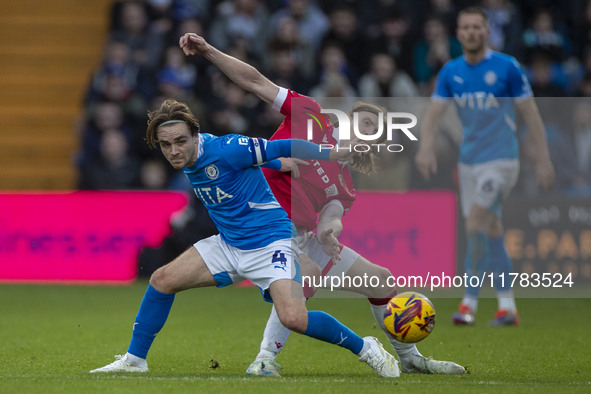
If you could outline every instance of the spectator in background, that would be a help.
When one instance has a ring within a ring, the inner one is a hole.
[[[557,29],[553,15],[546,9],[538,9],[531,21],[531,26],[524,31],[522,36],[523,44],[530,55],[537,50],[542,49],[549,53],[554,61],[562,61],[572,54],[572,47],[567,37]]]
[[[273,14],[271,20],[271,32],[275,32],[279,28],[279,24],[283,17],[290,16],[297,22],[302,39],[313,47],[315,51],[319,50],[322,37],[325,35],[329,28],[329,20],[320,8],[308,0],[289,0],[288,4]]]
[[[159,75],[167,73],[171,74],[181,87],[189,91],[197,82],[197,70],[195,66],[187,61],[187,59],[177,45],[168,47],[164,53],[163,65],[158,74]]]
[[[298,24],[294,18],[290,16],[284,16],[279,21],[279,25],[275,33],[270,39],[267,47],[271,52],[271,57],[265,55],[265,66],[268,71],[277,66],[273,60],[276,51],[288,50],[289,54],[290,62],[294,62],[293,67],[303,74],[304,78],[310,79],[314,76],[316,61],[315,56],[316,54],[309,42],[302,40]],[[284,56],[287,54],[280,54]]]
[[[131,55],[131,61],[139,67],[146,69],[146,73],[157,68],[165,43],[165,37],[162,31],[158,31],[150,23],[145,4],[140,1],[123,1],[120,6],[119,13],[113,17],[116,19],[115,27],[110,34],[110,39],[125,42],[130,49]]]
[[[201,100],[195,96],[192,90],[192,85],[188,83],[191,78],[172,68],[168,67],[158,72],[157,77],[158,89],[159,95],[153,101],[157,103],[161,103],[168,98],[173,98],[177,100],[182,100],[190,108],[192,112],[198,115],[203,120],[202,124],[206,125],[206,118],[205,120],[206,111],[205,107]]]
[[[330,72],[324,74],[319,84],[312,88],[310,92],[311,96],[317,99],[331,97],[354,97],[358,95],[355,90],[349,83],[349,82],[343,74],[339,73]]]
[[[80,167],[86,166],[91,162],[96,160],[100,155],[100,145],[103,134],[108,130],[116,129],[122,131],[131,146],[136,146],[135,142],[139,142],[136,136],[135,129],[125,121],[122,111],[119,105],[113,102],[106,101],[97,103],[94,111],[87,111],[85,115],[86,119],[80,134],[81,147],[77,155],[77,163]]]
[[[330,43],[323,48],[320,57],[320,76],[318,84],[310,91],[310,95],[315,98],[326,97],[353,97],[357,95],[352,83],[353,77],[349,66],[342,50],[338,45]]]
[[[79,189],[88,189],[93,190],[112,189],[112,190],[137,188],[139,185],[139,174],[140,162],[135,155],[130,152],[128,141],[122,131],[117,129],[108,129],[102,134],[100,142],[99,155],[82,167],[79,182]]]
[[[140,130],[141,125],[145,123],[145,105],[146,101],[142,95],[138,93],[134,86],[129,85],[128,81],[120,69],[113,69],[108,71],[99,86],[93,86],[91,93],[86,101],[86,106],[90,112],[94,112],[97,105],[105,101],[110,101],[115,103],[121,107],[124,117],[130,121],[135,129]]]
[[[413,52],[414,62],[414,73],[422,94],[430,94],[429,89],[433,80],[442,66],[450,60],[461,55],[462,51],[460,44],[455,37],[450,36],[449,31],[444,19],[436,15],[426,18],[423,31],[424,39],[415,45]]]
[[[188,19],[193,19],[208,20],[210,13],[211,4],[210,0],[154,0],[157,1],[173,1],[173,15],[174,19],[182,21]]]
[[[415,19],[415,15],[420,12],[424,13],[428,6],[427,0],[366,0],[360,5],[356,11],[360,22],[369,37],[374,37],[378,35],[382,27],[381,26],[384,19],[393,15],[404,15],[410,29],[414,29],[418,23]]]
[[[564,87],[566,84],[566,77],[561,71],[560,67],[552,63],[550,55],[542,51],[537,51],[532,57],[530,68],[530,78],[532,90],[535,97],[562,97],[566,96],[566,91]]]
[[[379,52],[386,53],[394,59],[398,68],[410,75],[414,74],[413,63],[411,54],[413,46],[412,36],[409,29],[409,18],[397,9],[396,8],[384,15],[379,25],[379,30],[370,38],[370,52],[373,53]],[[366,63],[365,70],[369,67]]]
[[[153,31],[157,34],[163,37],[168,37],[174,32],[174,18],[173,14],[174,10],[174,0],[146,0],[146,10],[149,22]]]
[[[579,58],[583,59],[588,51],[587,48],[591,47],[591,0],[585,1],[581,11],[578,16],[579,16],[577,29],[575,31],[575,40],[577,47],[577,53]]]
[[[364,33],[360,28],[357,17],[352,8],[345,6],[340,6],[330,11],[329,17],[330,23],[330,27],[327,33],[322,40],[322,46],[328,43],[337,43],[342,49],[347,60],[353,71],[357,75],[361,75],[366,67],[366,62],[368,42]]]
[[[140,187],[147,190],[159,190],[168,189],[168,172],[165,164],[161,160],[154,158],[149,158],[142,162],[139,175]]]
[[[574,96],[577,97],[591,97],[591,72],[586,72],[579,84],[577,89],[575,92]]]
[[[310,80],[301,71],[300,63],[297,62],[296,58],[297,54],[288,47],[276,41],[272,41],[269,45],[267,58],[268,62],[267,70],[269,75],[282,86],[302,92],[305,94],[309,91],[310,85]]]
[[[429,0],[429,8],[431,14],[438,15],[445,24],[450,31],[454,31],[456,27],[456,19],[458,12],[455,4],[458,1],[446,0]]]
[[[489,18],[489,27],[490,31],[489,46],[494,50],[506,53],[517,58],[522,58],[521,49],[521,40],[522,30],[521,17],[517,8],[508,0],[481,0],[481,6]]]
[[[216,14],[208,34],[212,43],[223,50],[227,50],[231,47],[235,46],[239,47],[255,58],[260,61],[263,57],[267,40],[268,26],[268,13],[264,5],[258,0],[225,0],[218,5],[216,9]]]
[[[130,54],[130,49],[128,45],[122,41],[112,40],[108,40],[105,45],[102,55],[101,64],[93,74],[91,83],[87,91],[85,101],[94,100],[103,90],[110,74],[115,74],[119,75],[130,89],[137,89],[139,68],[131,61]]]
[[[409,76],[403,71],[397,69],[394,59],[384,53],[377,53],[371,56],[371,71],[360,78],[359,85],[359,92],[362,97],[417,97],[419,94],[417,87]]]

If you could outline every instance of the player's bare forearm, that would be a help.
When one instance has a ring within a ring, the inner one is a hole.
[[[547,188],[554,182],[555,176],[555,171],[551,161],[547,142],[545,128],[540,114],[533,98],[529,98],[517,104],[517,108],[521,113],[536,145],[536,173],[538,182],[542,187]]]
[[[537,160],[549,160],[550,156],[547,144],[545,128],[540,114],[533,98],[529,98],[517,104],[517,108],[521,113],[530,132],[536,144],[536,150]]]
[[[420,136],[420,143],[418,151],[415,157],[415,162],[419,170],[425,179],[429,179],[431,174],[435,174],[437,171],[437,162],[434,145],[435,135],[438,129],[436,123],[440,120],[446,105],[445,103],[432,101],[430,104],[422,120]]]
[[[245,90],[254,93],[267,103],[272,103],[280,88],[274,84],[260,73],[257,69],[246,63],[238,59],[224,53],[213,47],[213,50],[209,51],[205,57],[223,72],[229,78],[239,86]]]
[[[180,38],[179,44],[186,55],[190,55],[199,54],[207,59],[236,84],[245,90],[255,94],[268,103],[272,103],[277,95],[279,88],[264,76],[255,68],[244,62],[223,52],[206,42],[204,38],[193,33],[188,33]]]
[[[325,232],[328,230],[332,230],[332,234],[337,238],[343,230],[342,219],[342,213],[341,209],[337,205],[330,204],[325,206],[319,216],[317,228],[317,233],[320,234]]]
[[[426,111],[421,123],[420,136],[420,147],[432,149],[434,146],[435,137],[438,130],[437,124],[441,119],[444,111],[447,105],[445,102],[437,101],[431,101]]]

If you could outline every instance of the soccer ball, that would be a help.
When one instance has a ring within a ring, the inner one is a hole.
[[[413,343],[418,342],[425,338],[430,334],[434,327],[435,321],[435,310],[432,304],[428,298],[421,294],[416,292],[404,292],[394,297],[388,302],[386,310],[384,313],[384,324],[389,333],[397,340],[406,343]]]

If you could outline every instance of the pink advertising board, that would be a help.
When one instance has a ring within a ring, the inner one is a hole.
[[[443,272],[447,275],[455,275],[456,267],[456,239],[457,235],[456,198],[454,192],[444,191],[414,191],[402,193],[358,191],[356,200],[351,210],[345,214],[343,221],[344,229],[340,239],[342,243],[352,248],[374,263],[389,268],[394,276],[403,276],[418,275],[424,278],[429,272],[431,276],[439,275]]]
[[[158,246],[170,231],[169,221],[172,214],[181,210],[188,204],[188,198],[184,193],[172,192],[157,192],[76,191],[60,193],[0,193],[0,282],[105,283],[129,283],[137,277],[137,258],[142,246]]]

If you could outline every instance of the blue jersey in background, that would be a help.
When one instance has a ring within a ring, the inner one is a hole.
[[[502,158],[518,158],[518,142],[515,134],[516,126],[514,102],[532,97],[531,87],[524,73],[516,60],[511,56],[488,50],[483,60],[475,65],[469,64],[463,56],[450,61],[442,68],[438,76],[432,99],[445,102],[454,101],[463,127],[464,139],[460,148],[459,161],[466,164],[475,164]]]

